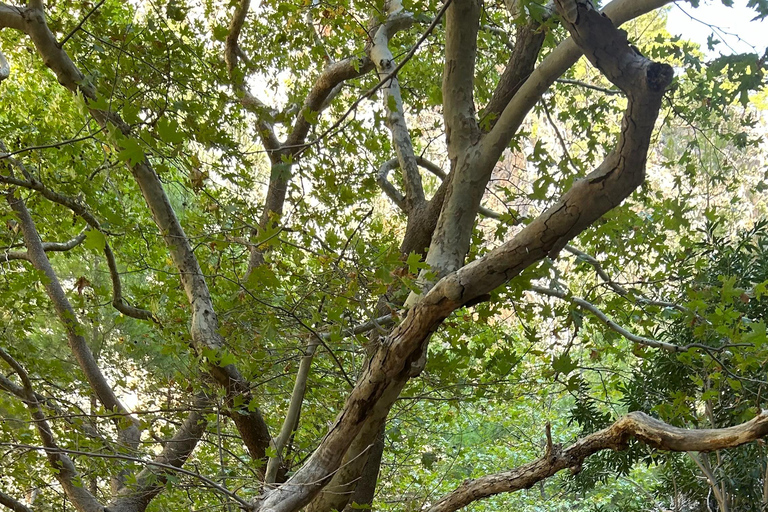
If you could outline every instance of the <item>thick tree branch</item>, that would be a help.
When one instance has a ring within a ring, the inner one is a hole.
[[[556,450],[533,462],[508,471],[467,481],[455,490],[444,496],[429,508],[427,512],[453,512],[478,500],[502,493],[526,489],[566,468],[577,471],[589,456],[600,451],[609,449],[619,451],[626,449],[631,438],[660,450],[683,452],[706,452],[739,446],[756,440],[768,435],[768,411],[764,410],[750,421],[737,426],[719,429],[688,430],[672,426],[640,412],[633,412],[623,417],[607,428],[583,438],[564,450]]]
[[[582,51],[573,39],[569,37],[547,56],[529,76],[507,104],[490,133],[483,140],[482,144],[483,159],[494,162],[498,160],[530,111],[546,90],[581,57]],[[673,0],[612,0],[602,11],[611,19],[617,27],[630,20],[668,4]]]
[[[373,409],[381,407],[388,411],[407,381],[419,371],[430,335],[455,309],[482,298],[535,262],[547,256],[554,257],[566,243],[623,200],[644,180],[645,159],[664,90],[673,77],[670,66],[656,64],[635,53],[609,21],[595,12],[580,9],[579,24],[571,29],[580,34],[580,42],[588,53],[609,53],[604,58],[617,60],[604,68],[601,61],[597,65],[610,78],[627,85],[628,105],[617,146],[598,169],[575,184],[559,201],[505,244],[444,278],[410,309],[404,320],[380,345],[329,431],[310,459],[281,487],[267,493],[257,505],[260,509],[272,512],[292,512],[307,504],[339,468],[342,457],[368,420]]]
[[[483,112],[483,118],[484,122],[480,122],[484,129],[489,129],[495,124],[498,117],[515,94],[530,75],[534,68],[546,34],[538,22],[531,20],[527,24],[518,26],[515,45],[491,99]]]
[[[4,3],[0,3],[0,29],[5,28],[12,28],[20,31],[24,31],[24,25],[25,27],[24,19],[22,15],[23,11],[22,8],[10,5]]]
[[[35,512],[29,507],[28,507],[21,502],[6,494],[0,491],[0,505],[2,505],[14,512]]]
[[[477,142],[479,134],[474,101],[474,83],[478,33],[481,7],[477,0],[453,0],[446,13],[445,44],[445,60],[442,89],[443,93],[443,112],[449,160],[453,162],[471,145]]]

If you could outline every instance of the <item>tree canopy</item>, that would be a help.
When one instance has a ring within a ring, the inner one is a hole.
[[[728,51],[721,31],[703,49],[667,24],[671,0],[553,0],[336,1],[160,0],[64,2],[0,2],[0,505],[14,511],[142,512],[148,510],[348,511],[369,508],[406,511],[505,510],[761,511],[768,505],[768,471],[766,390],[768,289],[767,48],[744,54]],[[768,15],[768,1],[748,0],[757,24]]]

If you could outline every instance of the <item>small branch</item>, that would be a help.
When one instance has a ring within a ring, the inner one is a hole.
[[[396,76],[392,76],[386,84],[382,87],[384,108],[387,113],[386,124],[391,133],[392,141],[402,173],[405,190],[405,198],[403,202],[407,212],[422,208],[426,202],[420,174],[418,168],[410,134],[406,122],[402,97],[398,80]],[[394,57],[388,46],[391,36],[398,31],[406,29],[411,26],[414,20],[412,14],[407,12],[398,11],[389,14],[385,22],[379,26],[373,38],[370,53],[370,57],[376,67],[380,77],[384,78],[391,75],[395,65]]]
[[[250,0],[239,0],[231,21],[228,34],[225,43],[225,60],[228,71],[231,76],[237,65],[238,49],[238,40],[247,15],[250,7]]]
[[[286,144],[283,148],[296,150],[297,154],[309,147],[316,144],[339,128],[342,124],[357,108],[363,101],[371,97],[387,83],[390,79],[395,77],[400,70],[414,56],[416,52],[438,24],[452,0],[446,0],[441,8],[426,30],[391,73],[382,79],[374,86],[366,91],[354,101],[341,117],[336,120],[333,125],[324,131],[312,141],[299,144],[292,146]]]
[[[42,244],[44,252],[66,252],[81,244],[85,240],[86,236],[85,231],[71,240],[62,243],[50,242],[43,242]],[[10,251],[0,255],[0,263],[7,262],[13,260],[21,260],[30,261],[29,258],[28,253],[23,251]]]
[[[99,221],[78,199],[74,198],[52,191],[41,182],[34,179],[32,175],[20,161],[10,157],[10,164],[18,168],[28,179],[24,180],[9,176],[0,175],[0,182],[37,191],[47,199],[69,209],[79,216],[93,229],[104,233]],[[113,252],[106,239],[103,251],[107,260],[113,287],[113,306],[119,311],[127,316],[142,320],[150,320],[159,324],[158,319],[149,311],[129,305],[125,300],[122,294],[122,287],[119,273]],[[59,248],[59,245],[43,244],[43,251],[53,251],[70,250],[66,248]],[[19,257],[27,253],[15,253],[11,259],[23,259],[30,261],[29,256]],[[0,141],[0,151],[7,151],[5,147]],[[0,255],[0,262],[3,262],[3,255]],[[85,239],[85,233],[81,235]]]
[[[171,465],[121,454],[106,454],[76,450],[58,448],[57,452],[87,457],[122,460],[138,463],[186,475],[197,479],[203,482],[208,486],[227,496],[238,503],[246,510],[252,509],[250,504],[232,492],[224,488],[212,480],[195,472]],[[46,447],[17,443],[10,443],[2,442],[0,446],[4,446],[12,448],[28,450],[46,450]]]
[[[384,192],[403,212],[407,212],[405,205],[405,198],[401,192],[388,180],[388,176],[391,171],[399,167],[399,162],[397,158],[393,158],[382,164],[377,174],[377,182]],[[416,163],[421,167],[427,170],[444,182],[448,175],[436,164],[420,156],[416,156]],[[479,207],[479,213],[484,216],[490,218],[499,219],[501,214],[483,206]]]
[[[624,93],[621,90],[617,89],[612,89],[598,86],[587,83],[582,81],[570,79],[560,78],[554,81],[561,83],[570,85],[574,85],[593,90],[609,95],[620,95]]]
[[[75,33],[79,31],[92,14],[101,7],[106,0],[100,0],[85,16],[72,31],[65,36],[59,43],[59,48],[63,47],[66,43]]]
[[[685,307],[676,303],[651,299],[645,296],[634,297],[628,290],[615,281],[607,274],[598,260],[592,256],[570,245],[566,245],[564,249],[592,266],[600,278],[615,292],[619,295],[629,299],[639,305],[658,306],[658,307],[674,309],[683,313],[695,315],[699,321],[706,321],[704,318]]]
[[[677,353],[686,352],[693,349],[700,349],[712,355],[712,353],[720,353],[730,348],[739,347],[748,347],[752,344],[725,344],[718,347],[712,347],[698,343],[693,343],[681,346],[658,340],[637,335],[620,326],[613,321],[601,310],[596,306],[582,298],[574,296],[569,293],[549,288],[533,285],[529,289],[533,292],[561,299],[575,304],[591,313],[608,327],[630,341],[641,345],[659,349],[672,353]]]

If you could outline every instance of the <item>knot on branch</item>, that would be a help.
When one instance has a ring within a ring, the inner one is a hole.
[[[674,70],[670,65],[656,62],[652,62],[648,67],[646,74],[647,84],[651,91],[658,92],[663,91],[672,81],[674,74]]]

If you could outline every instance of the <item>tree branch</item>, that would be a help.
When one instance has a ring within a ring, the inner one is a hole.
[[[557,298],[570,302],[588,311],[609,328],[628,340],[643,346],[660,349],[672,353],[678,353],[687,351],[694,347],[698,347],[698,344],[682,346],[673,344],[666,342],[637,335],[631,332],[614,322],[601,310],[598,307],[584,299],[559,290],[534,285],[529,288],[532,292]],[[718,350],[714,346],[711,350]],[[722,347],[720,351],[727,347]]]
[[[672,426],[640,412],[633,412],[623,417],[607,428],[583,438],[564,450],[554,452],[535,461],[505,472],[465,481],[462,485],[436,502],[427,512],[453,512],[478,500],[502,493],[526,489],[566,468],[578,472],[584,460],[593,454],[606,449],[621,451],[627,448],[629,440],[633,438],[656,449],[680,452],[703,452],[736,447],[756,440],[768,435],[768,411],[764,410],[750,421],[737,426],[719,429],[688,430]]]
[[[66,252],[81,244],[85,240],[86,236],[85,232],[84,232],[67,242],[60,243],[54,242],[43,242],[42,244],[44,252]],[[0,263],[16,260],[21,260],[30,261],[28,253],[24,251],[8,251],[0,255]]]
[[[77,471],[71,459],[59,449],[51,429],[39,403],[26,370],[9,354],[0,347],[0,356],[14,371],[19,377],[23,385],[24,395],[23,400],[29,411],[46,453],[50,465],[53,470],[55,477],[61,485],[66,495],[80,512],[103,512],[103,507],[93,495],[78,482],[79,478]]]
[[[5,28],[12,28],[20,31],[24,31],[24,19],[22,13],[23,12],[22,8],[10,5],[4,3],[0,3],[0,29]]]
[[[6,155],[5,159],[20,170],[28,179],[23,180],[10,176],[0,175],[0,182],[37,191],[47,199],[68,208],[83,219],[93,229],[104,233],[99,221],[80,200],[53,191],[34,178],[21,162]],[[135,307],[127,303],[122,294],[122,286],[119,273],[113,252],[106,237],[103,250],[108,266],[113,287],[113,296],[112,305],[119,311],[127,316],[142,320],[150,320],[158,324],[159,321],[150,311]],[[68,249],[46,248],[46,244],[42,244],[45,251],[69,250]],[[5,146],[0,141],[0,151],[7,153]],[[18,253],[13,256],[21,256],[23,253]],[[13,257],[12,259],[29,259]],[[0,168],[2,164],[0,157]]]
[[[403,103],[398,80],[396,76],[392,76],[382,88],[384,108],[387,112],[386,123],[391,133],[392,141],[403,176],[403,181],[405,188],[405,197],[403,203],[407,211],[423,208],[426,203],[422,183],[405,117]],[[394,57],[388,47],[391,34],[409,28],[414,21],[412,14],[400,10],[389,14],[386,21],[378,27],[372,41],[370,56],[375,65],[382,80],[391,75],[395,66]]]
[[[6,194],[6,200],[18,217],[30,262],[35,268],[46,276],[46,280],[42,283],[67,334],[68,344],[91,388],[106,409],[120,412],[129,418],[128,426],[117,422],[117,428],[120,441],[129,449],[137,449],[140,439],[140,433],[137,420],[132,417],[118,398],[102,373],[82,333],[83,328],[61,285],[59,280],[46,255],[33,220],[22,199],[16,198],[13,190]]]
[[[443,96],[443,114],[445,126],[445,134],[449,159],[454,163],[460,154],[471,145],[477,142],[479,135],[474,102],[474,85],[477,43],[481,7],[477,0],[453,0],[446,13],[445,43],[445,61],[442,88]]]
[[[705,320],[696,313],[681,305],[671,302],[652,299],[642,295],[636,296],[614,280],[607,274],[598,260],[590,255],[570,245],[566,245],[564,249],[574,255],[579,259],[584,261],[591,265],[595,270],[598,276],[604,281],[607,286],[620,296],[627,298],[636,304],[641,305],[655,306],[677,310],[683,313],[694,315],[701,320]]]
[[[516,36],[515,45],[490,101],[483,112],[483,120],[481,124],[487,130],[494,126],[499,115],[529,76],[534,68],[546,35],[538,22],[531,20],[527,24],[518,26]]]
[[[4,493],[0,491],[0,504],[6,507],[10,510],[14,512],[35,512],[29,507],[28,507],[19,501]]]
[[[546,90],[581,57],[582,51],[571,36],[570,37],[561,43],[539,64],[506,105],[494,127],[483,140],[481,150],[484,154],[484,158],[494,162],[498,160],[530,111]],[[617,27],[630,20],[670,3],[673,0],[613,0],[602,10]]]
[[[242,505],[247,503],[230,491],[199,474],[181,468],[190,456],[205,432],[207,426],[206,411],[210,404],[209,398],[202,394],[195,398],[193,409],[171,439],[165,443],[163,451],[151,461],[126,457],[119,455],[94,455],[99,457],[116,458],[122,458],[126,460],[134,460],[146,465],[135,477],[135,484],[120,491],[119,495],[112,500],[108,507],[110,512],[143,512],[149,504],[152,499],[164,489],[169,473],[180,473],[192,476],[201,480],[213,488],[229,497]]]
[[[5,56],[1,50],[0,53],[0,83],[5,79],[9,78],[10,74],[10,67],[8,62]]]
[[[168,248],[174,265],[179,271],[180,278],[192,310],[190,332],[193,343],[198,349],[208,348],[216,350],[223,346],[223,340],[218,331],[219,324],[206,281],[189,241],[172,207],[159,178],[145,154],[142,160],[129,166]],[[24,31],[29,34],[42,58],[58,77],[60,83],[73,92],[81,91],[87,102],[96,98],[94,87],[82,79],[82,74],[66,53],[56,45],[55,38],[46,24],[43,11],[29,12]],[[231,416],[253,458],[263,459],[270,440],[267,426],[257,408],[248,412],[234,411]],[[229,402],[233,403],[235,395],[241,397],[245,404],[250,404],[252,397],[249,384],[232,363],[224,368],[209,362],[209,371],[221,386],[226,389]],[[126,137],[130,137],[130,128],[117,113],[102,111],[90,108],[90,114],[103,127],[113,124]]]
[[[635,53],[609,21],[593,11],[580,11],[578,26],[572,29],[589,35],[581,41],[587,52],[607,52],[604,58],[621,61],[604,68],[598,61],[598,68],[620,81],[629,84],[627,109],[616,148],[599,167],[584,179],[577,181],[563,197],[509,241],[441,280],[409,310],[404,320],[379,345],[331,428],[310,459],[281,487],[266,493],[256,505],[259,509],[274,512],[292,512],[301,508],[320,492],[327,481],[339,467],[343,456],[370,417],[372,408],[389,409],[409,379],[418,373],[430,336],[453,311],[484,296],[540,259],[554,256],[566,243],[623,200],[643,181],[645,160],[664,90],[672,78],[672,68],[657,64]],[[623,76],[612,76],[618,70]]]

